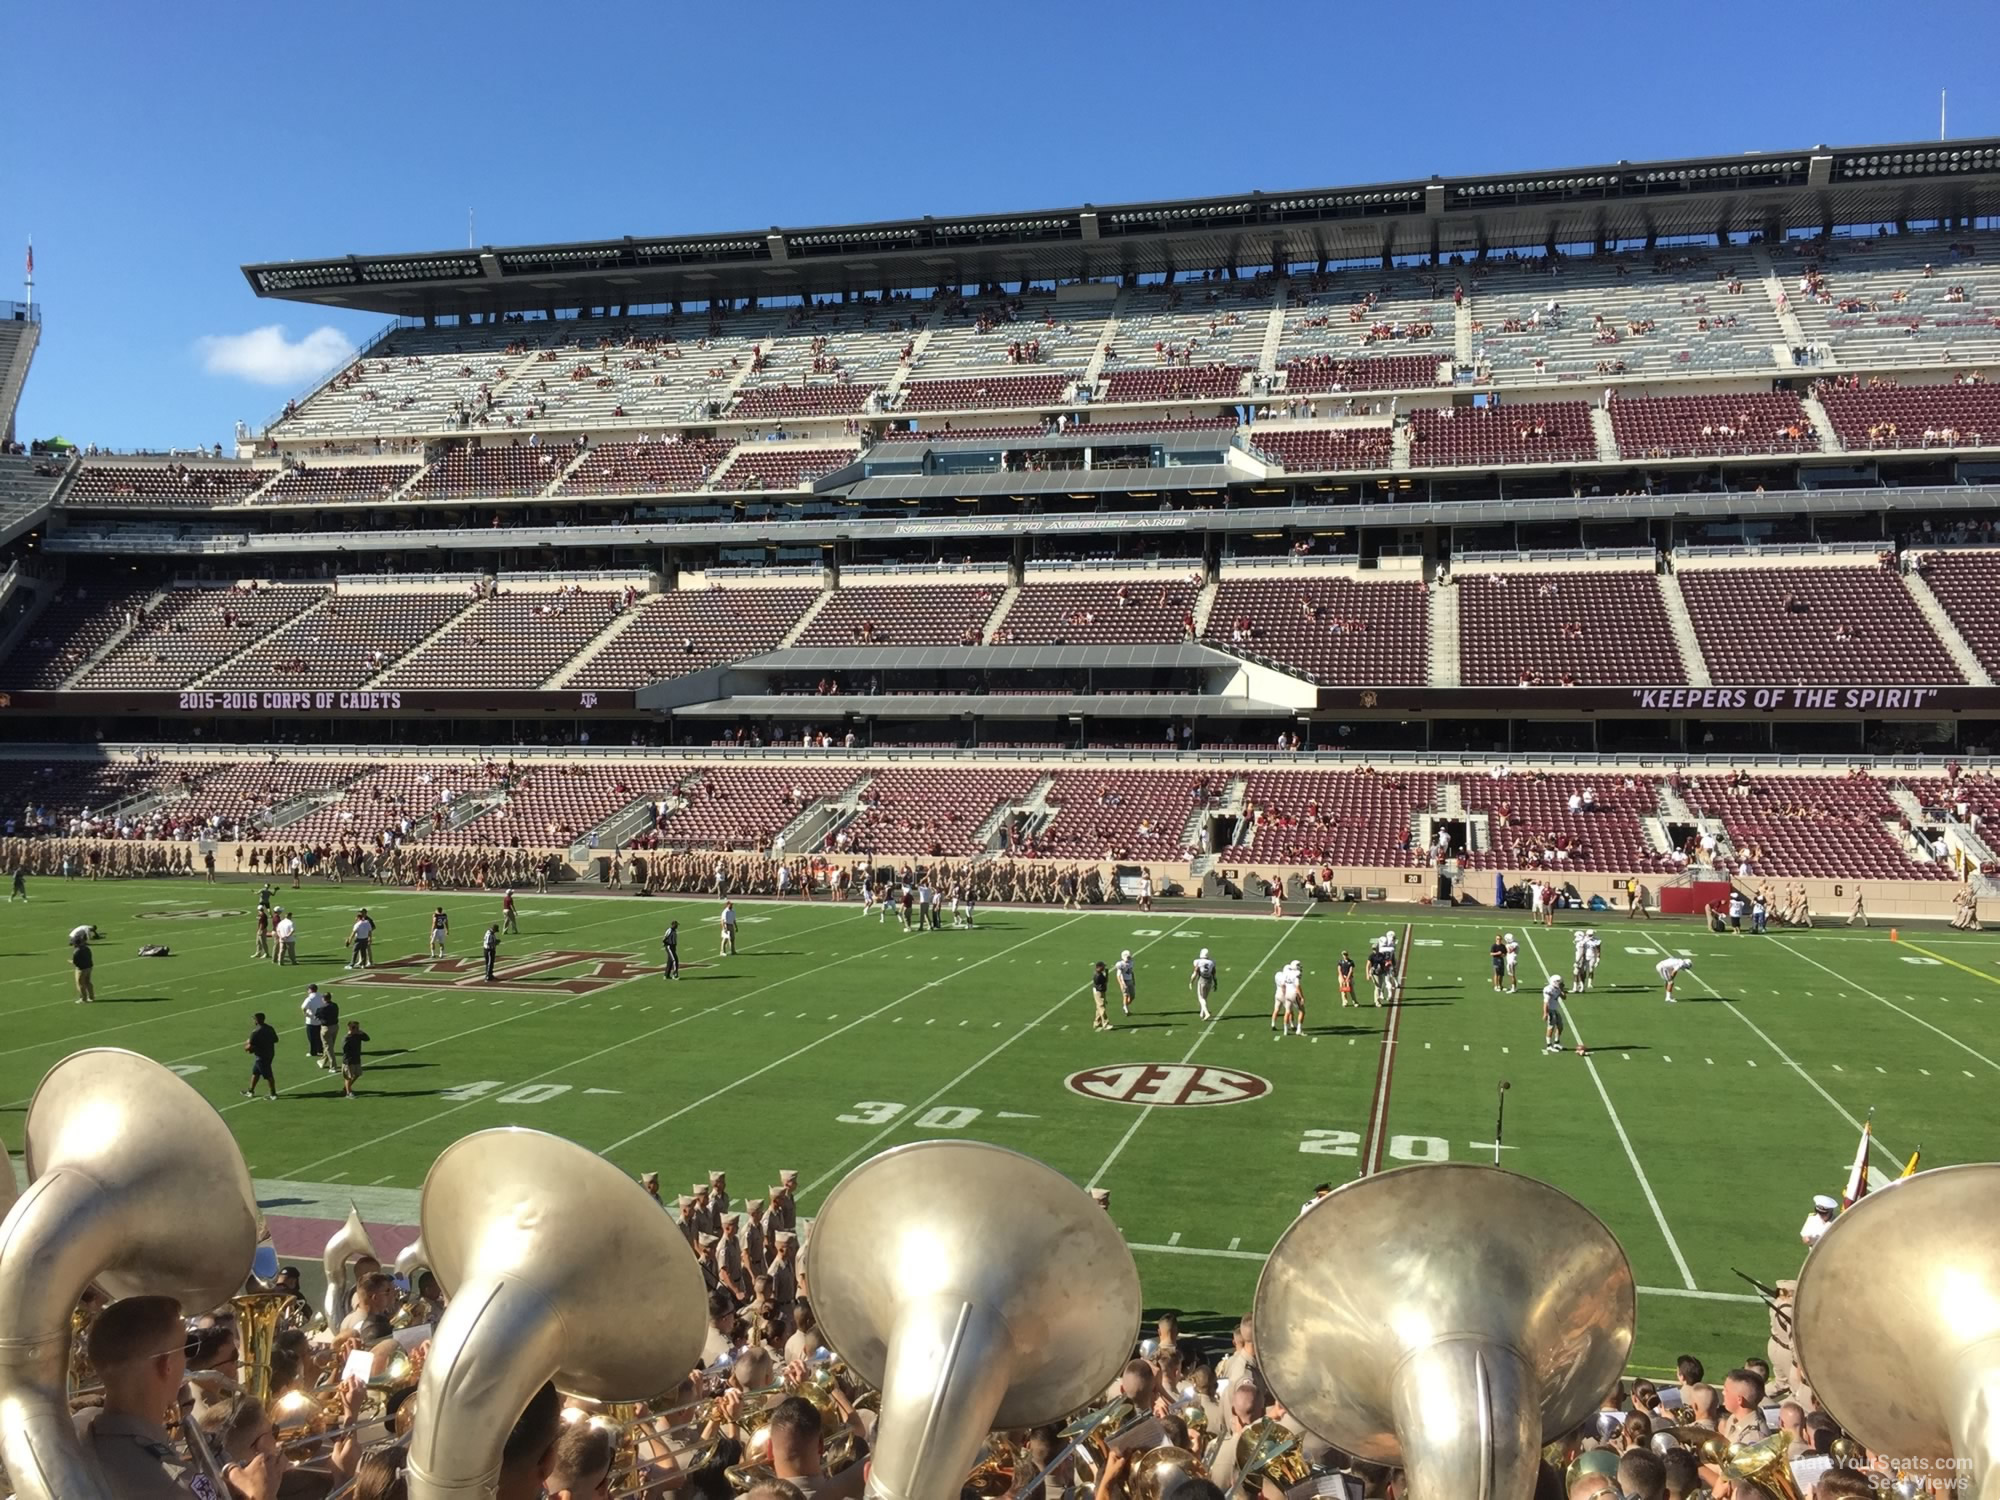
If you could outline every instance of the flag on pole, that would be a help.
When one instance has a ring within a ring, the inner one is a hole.
[[[1872,1140],[1872,1110],[1870,1116],[1864,1123],[1856,1154],[1842,1199],[1842,1211],[1849,1209],[1870,1191],[1867,1167],[1869,1150]]]
[[[34,272],[34,259],[31,239],[27,243],[26,258],[26,279],[32,283]]]
[[[1898,1180],[1905,1179],[1915,1175],[1921,1154],[1921,1146],[1913,1152],[1906,1165],[1899,1175]]]

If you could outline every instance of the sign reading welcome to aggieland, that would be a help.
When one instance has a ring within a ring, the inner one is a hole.
[[[189,689],[177,691],[37,691],[0,693],[0,713],[63,716],[106,714],[176,717],[282,716],[306,715],[361,718],[400,713],[427,713],[524,715],[629,712],[635,707],[632,690],[508,690],[260,689],[226,690]]]

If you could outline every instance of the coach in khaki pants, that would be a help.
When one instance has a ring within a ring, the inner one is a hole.
[[[80,936],[73,933],[70,940],[72,948],[72,958],[77,994],[77,1003],[93,1003],[95,999],[93,978],[94,956],[89,945],[87,933]]]

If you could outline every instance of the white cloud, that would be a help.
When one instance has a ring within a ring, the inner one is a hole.
[[[351,359],[357,351],[349,339],[333,326],[323,326],[295,341],[288,338],[284,326],[272,324],[238,334],[201,337],[195,344],[205,370],[212,375],[229,376],[265,385],[296,386],[315,380]]]

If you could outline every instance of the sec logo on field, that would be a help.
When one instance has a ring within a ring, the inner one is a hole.
[[[1065,1087],[1088,1098],[1142,1106],[1212,1106],[1236,1104],[1259,1098],[1269,1092],[1272,1084],[1262,1077],[1235,1069],[1197,1065],[1144,1063],[1100,1066],[1074,1073],[1065,1080]]]

